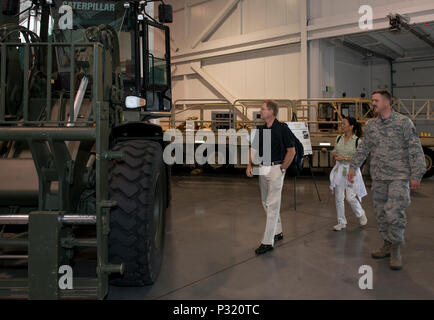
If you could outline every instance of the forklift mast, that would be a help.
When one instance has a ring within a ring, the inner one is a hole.
[[[109,283],[132,286],[154,283],[162,262],[164,238],[164,216],[170,202],[170,168],[163,161],[164,140],[162,128],[146,120],[167,115],[171,108],[170,39],[169,28],[146,14],[146,5],[155,1],[114,1],[110,0],[78,1],[32,0],[29,8],[20,8],[20,0],[1,1],[0,28],[0,192],[0,261],[18,261],[27,265],[27,270],[16,270],[13,264],[4,264],[15,276],[0,277],[0,297],[38,299],[103,298],[108,294]],[[74,287],[65,287],[58,282],[64,266],[74,272]],[[37,22],[37,31],[21,26],[19,18],[28,15]],[[159,9],[160,22],[166,23],[171,21],[170,7],[162,5]],[[93,253],[81,259],[78,248],[89,248]],[[86,273],[86,266],[91,266],[91,271]]]

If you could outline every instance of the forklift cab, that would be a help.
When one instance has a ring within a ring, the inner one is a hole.
[[[52,19],[48,32],[50,41],[57,42],[72,42],[81,43],[91,40],[96,34],[105,45],[113,48],[113,63],[114,71],[119,72],[124,92],[124,97],[134,97],[138,104],[134,106],[127,102],[128,108],[143,107],[145,111],[154,111],[166,112],[171,110],[170,32],[169,27],[158,22],[146,13],[145,2],[133,1],[119,1],[82,0],[78,1],[54,1],[50,8],[50,15]],[[57,53],[59,72],[69,70],[70,53],[67,48]],[[170,22],[171,8],[166,5],[160,5],[160,22]],[[105,36],[115,32],[115,37]],[[118,45],[110,41],[118,41]],[[115,49],[119,46],[119,52]]]

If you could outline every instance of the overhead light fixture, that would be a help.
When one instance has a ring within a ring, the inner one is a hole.
[[[402,30],[403,24],[408,24],[409,22],[409,18],[406,17],[399,14],[394,14],[390,13],[388,16],[390,25],[389,30],[393,32],[399,32]]]
[[[389,20],[389,26],[390,24],[389,30],[393,32],[399,32],[401,31],[401,27],[399,17],[395,16],[397,15],[390,15],[388,16]]]

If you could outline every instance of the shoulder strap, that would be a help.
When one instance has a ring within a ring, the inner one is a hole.
[[[282,161],[283,161],[286,154],[286,151],[284,147],[283,140],[283,129],[284,129],[283,125],[286,126],[288,125],[279,121],[278,120],[279,128],[279,138],[281,153]]]
[[[356,147],[357,148],[358,148],[359,138],[357,138],[355,143]]]
[[[337,143],[339,143],[342,137],[342,135],[340,135],[337,140]]]

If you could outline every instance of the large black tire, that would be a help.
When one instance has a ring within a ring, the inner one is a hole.
[[[111,200],[115,200],[118,205],[112,209],[110,219],[109,250],[109,262],[115,264],[124,263],[125,269],[123,275],[112,275],[111,284],[122,286],[140,286],[153,284],[157,277],[162,263],[164,244],[164,234],[165,214],[167,199],[166,172],[163,157],[162,147],[157,142],[138,140],[131,140],[117,143],[112,151],[123,151],[126,157],[124,161],[112,161],[109,170],[109,195]]]
[[[428,148],[424,147],[423,149],[424,151],[427,169],[426,174],[425,172],[424,178],[428,178],[433,176],[434,174],[434,151]]]

